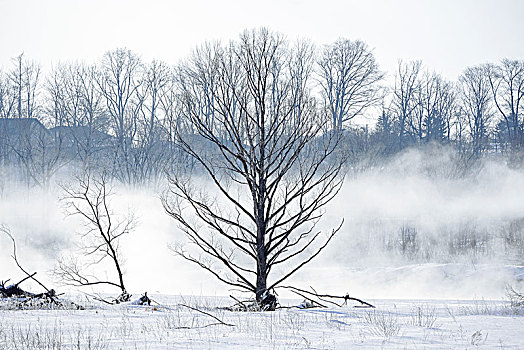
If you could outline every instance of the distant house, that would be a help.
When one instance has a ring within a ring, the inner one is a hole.
[[[36,143],[44,143],[51,140],[51,136],[43,124],[37,118],[0,118],[0,160],[4,165],[6,161],[11,161],[17,159],[20,152],[30,151],[30,148]]]
[[[88,126],[60,126],[49,129],[49,131],[55,139],[61,142],[63,149],[76,149],[79,147],[92,147],[101,148],[112,147],[115,141],[113,136]]]
[[[77,160],[85,164],[107,164],[107,159],[111,159],[114,152],[114,147],[116,143],[115,137],[89,126],[61,126],[48,129],[59,146],[63,157],[72,160]]]
[[[34,118],[0,118],[0,137],[3,141],[3,139],[8,138],[15,139],[16,137],[23,136],[32,135],[42,133],[49,133],[45,127],[38,119]]]

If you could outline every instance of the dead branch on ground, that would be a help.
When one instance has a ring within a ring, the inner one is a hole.
[[[360,299],[354,297],[350,297],[349,294],[342,296],[326,294],[320,294],[316,292],[312,287],[313,292],[305,290],[291,286],[283,286],[279,288],[285,288],[290,290],[296,294],[300,295],[306,299],[311,300],[311,299],[301,293],[315,297],[322,301],[327,302],[339,307],[346,305],[348,301],[357,301],[362,305],[354,307],[363,307],[376,308],[373,305]],[[345,301],[341,304],[337,303],[326,299],[342,299]],[[316,302],[318,304],[322,306],[320,303]]]
[[[195,328],[203,328],[216,325],[222,325],[232,327],[236,326],[235,325],[227,323],[223,321],[217,317],[209,313],[194,307],[189,306],[184,304],[178,304],[178,306],[181,306],[206,315],[216,320],[217,322],[198,327],[179,327],[182,328],[188,329]]]
[[[47,288],[44,284],[34,277],[38,272],[29,273],[21,264],[18,259],[17,254],[16,240],[9,230],[6,226],[0,226],[0,231],[7,235],[11,239],[13,246],[13,251],[11,256],[17,266],[26,276],[17,283],[6,286],[6,284],[10,279],[4,281],[0,281],[0,297],[9,298],[15,297],[24,299],[19,301],[19,308],[22,308],[23,304],[31,304],[36,298],[45,303],[51,303],[59,307],[64,307],[64,304],[58,300],[58,296],[62,294],[57,294],[55,290]],[[31,293],[20,288],[19,285],[29,279],[32,279],[46,291],[42,293]],[[77,309],[83,309],[83,307],[74,303],[70,303]]]

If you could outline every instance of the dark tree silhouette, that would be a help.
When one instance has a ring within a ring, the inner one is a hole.
[[[74,187],[64,187],[66,194],[63,200],[67,203],[69,215],[79,215],[83,220],[85,227],[85,231],[81,233],[80,254],[70,259],[60,259],[54,272],[64,283],[75,286],[109,285],[119,288],[122,293],[120,302],[128,297],[124,283],[123,259],[120,249],[120,239],[133,229],[134,221],[132,216],[121,219],[111,210],[110,198],[112,194],[111,189],[104,175],[97,177],[87,174],[78,179],[78,185]],[[107,258],[113,266],[116,273],[116,280],[101,280],[87,271]]]
[[[174,172],[169,175],[170,190],[163,198],[163,205],[168,214],[177,221],[199,254],[178,245],[172,247],[176,253],[205,269],[227,284],[255,293],[260,305],[268,291],[277,286],[315,258],[330,242],[341,226],[324,235],[314,228],[323,213],[322,209],[339,191],[343,178],[341,169],[344,161],[343,155],[335,151],[340,140],[340,131],[331,129],[328,117],[319,114],[314,101],[309,94],[308,85],[313,55],[309,45],[303,42],[291,49],[278,34],[262,29],[243,33],[239,41],[228,46],[208,45],[197,50],[189,61],[181,67],[180,89],[185,103],[185,111],[197,135],[179,135],[180,147],[196,161],[206,178],[210,179],[217,193],[215,197],[198,188],[194,175],[190,178]]]

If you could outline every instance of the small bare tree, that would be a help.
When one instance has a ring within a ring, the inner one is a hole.
[[[132,215],[120,219],[111,209],[111,198],[113,194],[105,176],[96,177],[88,174],[78,180],[78,185],[74,187],[63,187],[66,194],[63,199],[66,203],[68,215],[76,215],[82,218],[85,229],[81,234],[81,241],[79,245],[80,254],[68,259],[60,258],[54,272],[57,277],[67,285],[80,286],[107,285],[119,288],[122,294],[116,301],[127,301],[130,297],[127,293],[124,283],[123,258],[120,248],[120,241],[122,237],[130,232],[134,226],[134,220]],[[101,280],[97,277],[92,275],[92,268],[108,258],[113,266],[116,275],[115,280]]]
[[[188,117],[197,135],[179,135],[180,147],[196,161],[204,177],[216,190],[216,198],[196,185],[194,178],[171,173],[169,177],[170,191],[163,198],[163,205],[167,213],[176,220],[197,251],[187,250],[182,246],[172,247],[178,255],[198,265],[229,285],[254,293],[260,306],[272,309],[265,301],[271,289],[279,285],[316,257],[329,244],[339,228],[323,235],[314,228],[323,213],[322,209],[339,191],[343,178],[341,170],[344,159],[340,153],[335,152],[340,139],[340,132],[331,129],[328,118],[318,114],[314,100],[309,96],[308,81],[312,60],[311,47],[304,43],[290,49],[281,36],[262,30],[242,33],[240,41],[225,47],[208,45],[196,51],[191,60],[181,68],[181,88]]]

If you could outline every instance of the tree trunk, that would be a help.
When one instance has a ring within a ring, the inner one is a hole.
[[[257,275],[256,290],[255,292],[257,301],[261,301],[262,295],[266,291],[267,287],[267,274],[266,270],[267,264],[267,258],[265,248],[263,242],[260,246],[260,240],[257,244],[258,248],[257,253]]]
[[[257,203],[257,268],[256,295],[256,299],[260,302],[263,294],[267,288],[267,254],[265,244],[265,237],[266,231],[264,203],[265,195],[265,180],[261,179],[259,186],[259,203]]]

